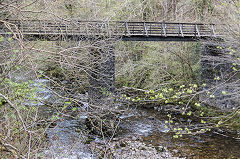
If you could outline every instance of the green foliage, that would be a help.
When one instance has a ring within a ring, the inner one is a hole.
[[[158,87],[162,87],[163,84],[173,85],[181,83],[192,83],[192,81],[199,79],[200,61],[200,47],[198,43],[181,44],[175,43],[176,48],[170,48],[173,44],[160,43],[160,45],[155,43],[141,43],[133,45],[132,43],[124,43],[125,45],[121,44],[118,46],[121,53],[121,49],[130,51],[127,53],[125,52],[117,57],[117,70],[119,70],[120,74],[117,74],[116,81],[118,86],[125,86],[146,89],[154,89]],[[170,51],[164,51],[168,49]]]
[[[30,86],[31,81],[27,82],[17,82],[7,78],[1,80],[0,86],[1,90],[0,91],[1,94],[5,95],[5,97],[0,97],[0,108],[1,122],[2,126],[0,129],[0,135],[3,135],[8,143],[15,146],[21,153],[26,154],[28,150],[27,146],[22,146],[29,142],[29,134],[26,130],[34,132],[31,136],[32,140],[38,145],[42,137],[38,134],[43,132],[43,127],[38,127],[35,122],[38,120],[37,113],[39,109],[35,106],[31,105],[27,105],[26,102],[33,101],[39,102],[36,94],[36,88]],[[33,144],[32,148],[36,147]],[[4,122],[9,124],[2,124]],[[0,158],[4,156],[0,156]],[[10,103],[7,102],[12,102]]]
[[[171,119],[165,122],[165,127],[171,131],[176,132],[173,138],[178,138],[185,134],[193,134],[204,133],[214,128],[225,127],[240,128],[239,117],[237,112],[233,113],[236,110],[225,112],[216,108],[211,108],[200,102],[199,99],[198,93],[200,87],[210,88],[204,83],[199,86],[200,81],[198,80],[200,73],[200,65],[199,61],[200,57],[201,45],[199,44],[186,46],[185,50],[189,51],[182,54],[171,52],[171,48],[167,49],[173,54],[161,54],[159,53],[161,49],[153,44],[143,44],[144,51],[138,60],[131,61],[126,65],[129,70],[122,74],[118,79],[123,85],[140,88],[146,90],[145,93],[140,93],[136,96],[132,96],[129,94],[123,95],[124,100],[128,101],[128,103],[140,106],[145,105],[156,106],[154,107],[161,106],[161,110],[170,105],[177,106],[177,110],[176,109],[171,112],[175,113],[176,111],[183,117],[192,119],[197,117],[196,123],[187,127],[189,131],[185,131],[182,127],[174,129],[177,126],[174,126],[175,121]],[[239,57],[236,50],[235,50],[230,47],[228,49],[230,54],[234,60],[232,64],[232,70],[237,73],[239,70]],[[213,100],[219,98],[213,90],[208,90],[206,93],[206,98]],[[229,89],[225,89],[220,91],[222,97],[230,95]],[[215,75],[214,80],[218,83],[222,80],[223,76]],[[162,72],[159,71],[164,64],[167,69]],[[224,47],[218,46],[217,49],[223,50]],[[194,124],[201,126],[193,129]],[[166,71],[169,78],[164,78]],[[172,110],[167,109],[169,113]],[[178,48],[180,53],[182,50]],[[175,57],[171,55],[176,55]]]
[[[129,101],[133,103],[139,104],[150,103],[148,102],[153,102],[157,105],[174,104],[182,105],[183,106],[191,99],[193,103],[195,100],[196,99],[192,99],[192,95],[198,91],[198,87],[197,84],[189,84],[188,88],[184,85],[177,86],[177,85],[174,87],[168,87],[162,88],[158,90],[153,90],[145,91],[145,93],[135,97],[128,97],[125,95],[121,96],[124,98]]]
[[[9,38],[7,39],[10,43],[13,39],[9,37]]]
[[[193,135],[210,131],[215,128],[224,127],[230,127],[236,129],[240,129],[240,111],[236,109],[235,113],[231,112],[233,111],[227,112],[216,108],[208,107],[204,104],[198,101],[198,97],[196,94],[201,86],[206,86],[206,84],[203,84],[200,86],[196,84],[191,84],[187,85],[180,85],[172,87],[168,87],[162,88],[158,90],[149,90],[144,93],[134,97],[126,95],[127,94],[122,95],[122,98],[130,103],[130,104],[139,105],[154,103],[154,106],[157,107],[161,106],[161,109],[168,106],[169,104],[177,107],[179,115],[178,116],[167,114],[168,120],[165,121],[165,127],[170,131],[174,132],[173,138],[178,138],[185,134],[189,134]],[[177,127],[175,126],[178,118],[182,118],[187,119],[188,117],[191,121],[195,117],[195,123],[187,123],[181,127]],[[207,96],[210,98],[216,98],[210,91]],[[168,112],[175,114],[177,110],[168,110]],[[221,95],[226,95],[229,93],[223,90]],[[196,124],[197,126],[193,126]]]
[[[35,90],[29,86],[29,83],[27,82],[20,83],[14,82],[7,78],[6,77],[1,85],[5,85],[5,86],[7,85],[9,89],[10,89],[15,92],[13,93],[15,94],[11,94],[14,95],[10,97],[13,99],[16,99],[20,101],[26,98],[32,97],[34,93]]]
[[[4,41],[4,37],[2,36],[0,36],[0,42]]]
[[[6,100],[4,98],[0,97],[0,107],[6,103]]]
[[[213,9],[214,11],[213,5],[211,0],[195,0],[195,3],[197,10],[200,20],[205,20],[203,19],[208,18],[206,16],[213,14]],[[206,10],[208,14],[209,12],[209,14],[206,15],[205,12],[206,14]]]

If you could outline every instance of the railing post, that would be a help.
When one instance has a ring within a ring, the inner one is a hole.
[[[180,32],[182,37],[184,37],[183,32],[183,25],[181,24],[179,24],[179,30]]]
[[[108,21],[106,22],[105,23],[105,27],[107,36],[110,36],[109,27],[109,21]]]
[[[215,25],[211,24],[211,28],[212,36],[216,37],[215,28],[214,30],[214,26]]]
[[[86,31],[87,37],[89,34],[88,23],[87,21],[85,25]]]
[[[18,29],[23,33],[23,28],[21,24],[23,22],[19,21],[18,25]]]
[[[130,34],[129,27],[128,26],[128,22],[125,22],[126,30],[129,37]]]
[[[68,30],[66,22],[65,24],[65,30],[67,36],[68,34]]]
[[[162,30],[165,37],[167,36],[166,31],[166,27],[165,23],[162,23]]]
[[[45,30],[46,24],[45,26],[45,21],[43,21],[43,25],[44,33],[46,33],[46,28]]]
[[[146,34],[147,37],[148,35],[148,33],[145,21],[144,23],[144,30]]]
[[[152,34],[151,29],[152,31],[152,23],[149,23],[150,27],[149,32],[149,34]]]
[[[197,37],[200,37],[200,33],[198,27],[197,23],[196,25],[195,23],[196,34],[197,32]]]

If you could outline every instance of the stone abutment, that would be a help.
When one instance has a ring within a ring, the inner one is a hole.
[[[98,103],[102,103],[103,97],[109,96],[110,95],[114,93],[115,89],[115,62],[114,43],[116,43],[112,40],[100,40],[98,41],[93,41],[92,44],[91,48],[89,51],[89,69],[88,73],[89,83],[89,87],[88,91],[90,103],[96,104]]]
[[[202,46],[201,69],[201,78],[203,85],[202,89],[204,92],[200,96],[200,100],[206,104],[211,106],[215,106],[222,109],[231,109],[238,106],[239,102],[238,95],[233,93],[236,92],[237,72],[233,68],[234,55],[233,55],[231,47],[225,46],[227,45],[221,44],[203,43]]]

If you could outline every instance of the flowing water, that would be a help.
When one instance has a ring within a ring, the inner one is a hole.
[[[134,109],[131,114],[122,115],[123,122],[120,125],[121,131],[120,136],[138,136],[147,144],[157,147],[162,146],[167,147],[174,156],[198,159],[210,159],[217,158],[215,159],[228,158],[240,158],[240,141],[234,139],[230,137],[225,137],[211,132],[195,136],[190,135],[186,135],[181,138],[176,139],[172,138],[173,134],[169,133],[167,128],[164,127],[165,115],[162,114],[154,110],[146,109]],[[84,121],[87,117],[87,114],[81,114],[79,119],[75,119],[64,117],[56,122],[54,127],[47,129],[47,136],[49,140],[49,148],[44,153],[48,158],[57,159],[92,159],[97,158],[88,150],[88,145],[83,143],[87,137],[78,130],[84,130]],[[48,89],[43,85],[47,85],[50,81],[42,79],[34,82],[33,86],[38,88],[37,93],[42,101],[46,101],[56,103],[60,100]],[[44,102],[35,103],[27,102],[25,103],[31,105],[33,104],[43,108],[45,114],[54,114],[53,110],[45,109]],[[87,107],[87,103],[85,103],[85,107]]]
[[[183,137],[174,140],[172,133],[167,133],[167,129],[164,126],[164,121],[165,115],[158,113],[154,110],[148,110],[146,109],[141,111],[142,113],[137,117],[131,117],[124,122],[123,128],[126,128],[130,134],[135,135],[140,135],[145,143],[152,145],[156,147],[161,146],[167,147],[174,156],[198,159],[225,159],[232,158],[236,159],[240,158],[240,140],[233,139],[233,138],[220,135],[213,132],[209,132],[204,134],[196,135],[183,135]]]
[[[96,158],[89,150],[87,146],[83,143],[87,137],[79,131],[84,129],[84,122],[87,117],[87,113],[83,113],[76,119],[69,117],[62,117],[57,120],[52,127],[48,128],[46,132],[46,135],[48,139],[49,147],[45,150],[44,154],[45,158],[58,159],[92,159]],[[41,79],[33,81],[32,87],[38,88],[37,89],[36,93],[40,102],[33,104],[41,107],[40,114],[46,118],[50,119],[54,115],[58,112],[52,108],[46,107],[44,103],[59,105],[64,105],[66,101],[57,96],[53,92],[48,86],[50,85],[50,81],[45,79]],[[82,102],[86,104],[82,107],[83,109],[87,107],[87,102]],[[31,106],[34,102],[28,102]]]

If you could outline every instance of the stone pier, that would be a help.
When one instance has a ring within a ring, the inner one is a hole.
[[[103,102],[104,98],[105,97],[110,94],[113,94],[115,90],[115,62],[114,45],[114,41],[108,40],[103,40],[99,41],[93,41],[92,44],[89,55],[89,69],[88,73],[89,83],[89,89],[88,91],[90,103],[94,104],[98,104]]]
[[[231,54],[231,50],[230,48],[223,45],[207,43],[203,43],[202,46],[201,69],[201,79],[204,84],[203,88],[201,89],[206,91],[200,95],[200,101],[201,101],[208,105],[218,107],[222,109],[228,109],[236,107],[238,103],[238,98],[232,94],[235,90],[234,86],[232,86],[232,82],[236,81],[236,72],[231,68],[233,67],[231,58],[232,59],[233,58]]]

